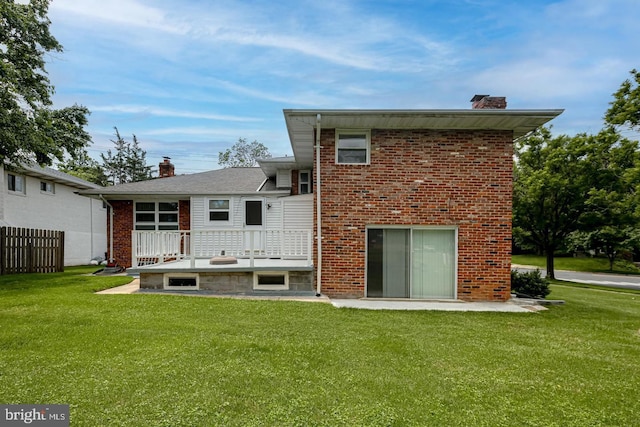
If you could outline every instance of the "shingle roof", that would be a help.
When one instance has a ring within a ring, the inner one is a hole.
[[[229,194],[247,194],[254,193],[260,190],[266,178],[261,169],[257,167],[248,168],[229,168],[186,175],[181,175],[165,178],[158,178],[150,180],[107,187],[96,190],[81,191],[80,194],[91,195],[102,195],[106,197],[129,195],[133,196],[148,195],[182,195],[186,196],[194,195]]]

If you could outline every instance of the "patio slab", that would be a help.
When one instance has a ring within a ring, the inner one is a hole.
[[[374,310],[421,310],[460,311],[529,313],[547,309],[534,300],[514,299],[507,302],[475,302],[453,301],[414,301],[358,299],[331,299],[323,295],[319,297],[311,295],[297,295],[273,292],[269,294],[255,295],[216,294],[211,292],[193,291],[139,290],[139,279],[134,279],[131,283],[99,292],[96,294],[130,294],[137,293],[208,297],[213,298],[225,298],[293,301],[330,303],[337,308],[350,308]]]

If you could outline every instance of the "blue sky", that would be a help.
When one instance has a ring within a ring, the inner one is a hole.
[[[633,68],[640,68],[640,0],[441,0],[325,0],[321,1],[293,0],[219,1],[209,0],[54,0],[49,11],[53,34],[64,47],[64,53],[51,55],[46,68],[56,89],[55,107],[82,103],[92,111],[88,129],[94,141],[88,152],[94,157],[112,147],[114,125],[129,141],[134,133],[147,154],[147,164],[157,165],[163,156],[171,157],[178,173],[192,173],[219,168],[216,155],[242,138],[263,142],[274,156],[291,155],[282,108],[468,109],[473,94],[506,95],[509,109],[566,109],[554,122],[554,133],[598,132],[613,93]]]

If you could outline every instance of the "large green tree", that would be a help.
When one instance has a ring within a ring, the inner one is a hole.
[[[89,112],[85,107],[76,105],[60,109],[53,109],[51,100],[54,90],[45,70],[45,54],[62,52],[62,47],[49,31],[50,21],[47,16],[49,0],[31,0],[28,4],[18,3],[14,0],[0,0],[0,160],[16,164],[35,161],[42,165],[50,165],[55,158],[62,161],[66,153],[72,153],[79,147],[85,146],[90,140],[89,134],[84,130]]]
[[[604,129],[596,135],[581,134],[571,137],[564,135],[553,137],[549,129],[543,127],[516,143],[516,159],[514,167],[514,194],[513,201],[514,223],[514,238],[521,243],[535,248],[546,255],[547,274],[551,279],[555,277],[553,258],[556,251],[566,245],[567,237],[578,232],[583,246],[606,253],[612,264],[617,252],[630,237],[632,227],[637,224],[636,197],[640,167],[637,142],[623,138],[611,127]]]
[[[614,100],[610,102],[610,106],[605,115],[605,120],[608,124],[615,125],[625,125],[640,130],[640,72],[635,69],[630,71],[631,78],[624,81],[618,90],[613,94]]]
[[[222,152],[219,152],[218,159],[218,164],[226,168],[227,167],[248,167],[257,166],[257,159],[271,158],[268,148],[264,145],[255,140],[249,144],[245,138],[239,138],[237,142],[230,148]]]
[[[147,180],[152,178],[152,166],[146,165],[146,151],[142,150],[135,134],[133,136],[133,143],[129,142],[123,139],[119,133],[118,128],[114,126],[116,139],[112,140],[115,150],[108,149],[106,156],[101,154],[103,162],[103,169],[110,184],[114,185]]]
[[[66,161],[62,162],[57,165],[58,170],[105,187],[109,182],[102,166],[97,161],[90,157],[85,148],[80,147],[74,151]]]
[[[547,277],[555,278],[553,257],[571,231],[576,230],[581,216],[585,209],[584,200],[588,191],[579,159],[584,154],[582,139],[569,137],[565,135],[553,137],[549,128],[541,127],[530,135],[516,142],[516,160],[514,164],[513,212],[514,218],[514,235],[524,243],[531,245],[547,256]]]

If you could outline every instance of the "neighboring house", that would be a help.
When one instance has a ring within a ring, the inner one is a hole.
[[[504,97],[474,96],[471,110],[283,110],[294,157],[260,160],[260,168],[229,169],[161,179],[82,193],[106,198],[114,208],[113,255],[118,262],[140,273],[142,288],[208,289],[219,292],[249,292],[276,290],[315,291],[332,297],[446,299],[504,301],[510,298],[513,142],[559,115],[563,110],[507,110]],[[222,251],[237,258],[237,264],[220,264],[230,260],[220,256]]]
[[[35,165],[12,168],[0,165],[0,226],[65,231],[64,265],[88,265],[92,258],[105,256],[107,245],[106,223],[107,211],[102,202],[78,195],[77,191],[101,188],[97,185],[56,170]]]

